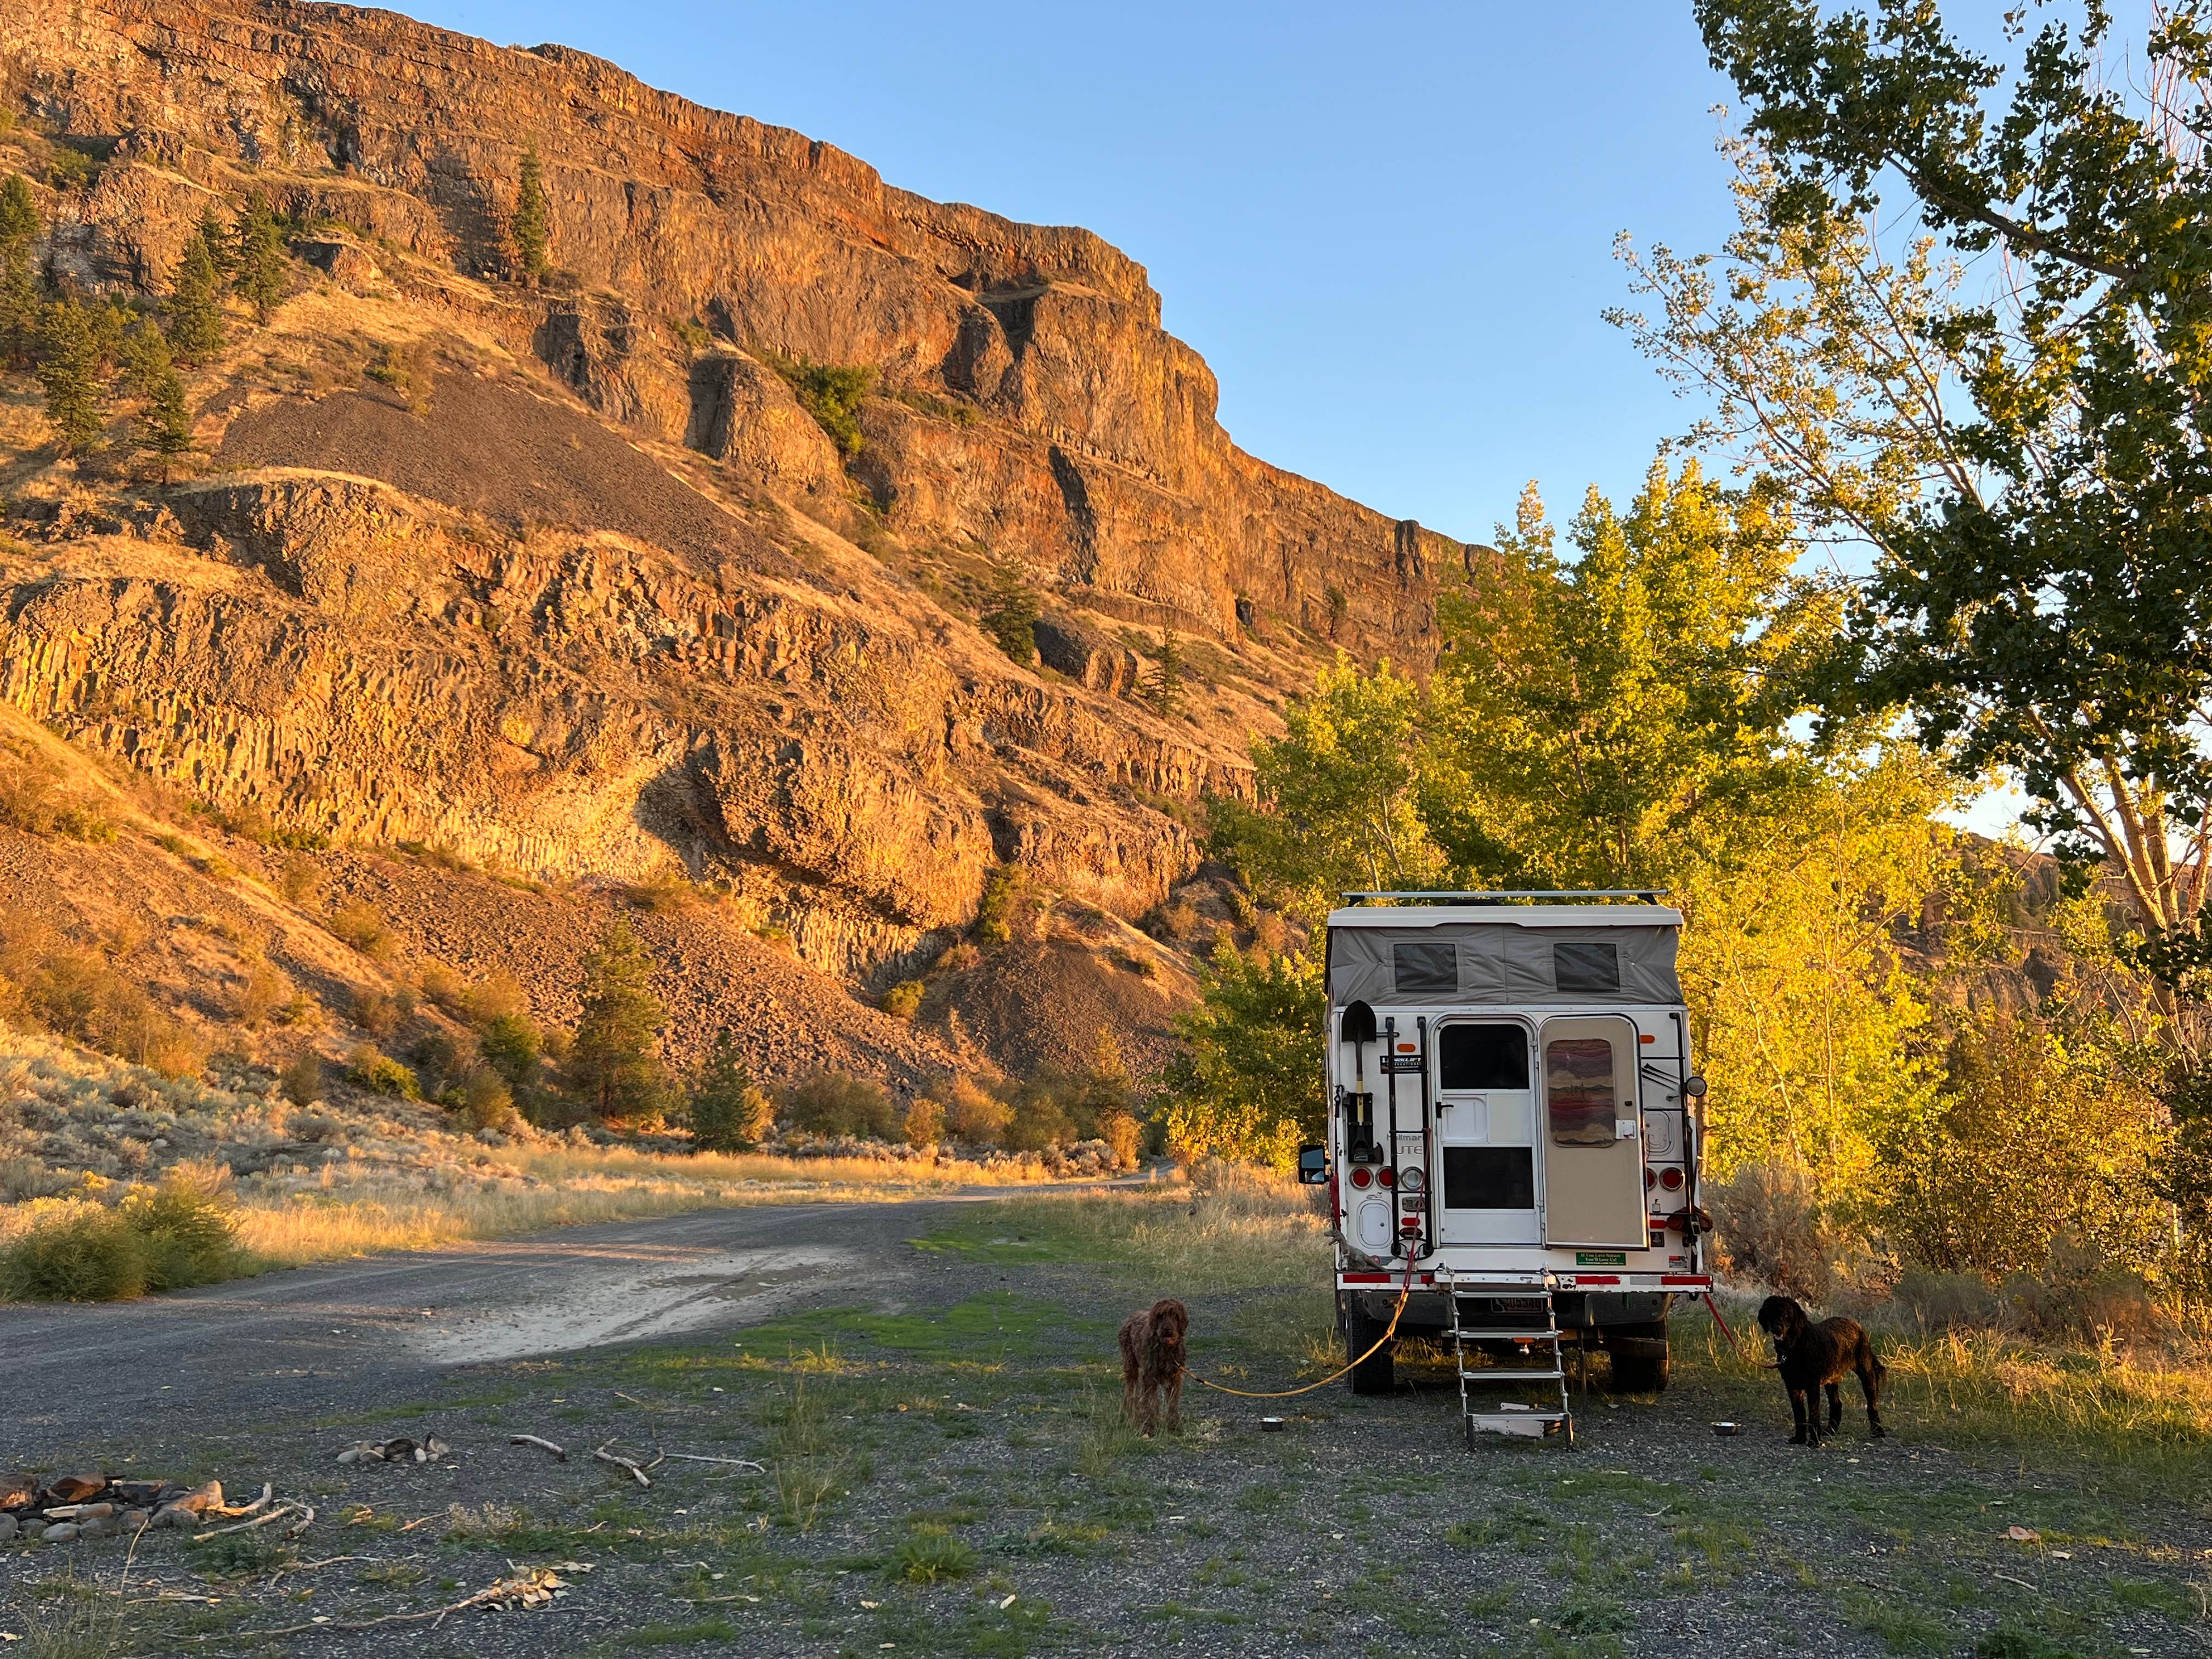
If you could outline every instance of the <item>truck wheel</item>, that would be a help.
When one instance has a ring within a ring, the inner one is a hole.
[[[1664,1355],[1655,1358],[1640,1358],[1615,1354],[1611,1358],[1610,1392],[1628,1394],[1659,1393],[1664,1391],[1668,1382],[1669,1358]]]
[[[1346,1308],[1346,1360],[1354,1361],[1350,1374],[1351,1390],[1357,1395],[1388,1395],[1395,1390],[1395,1338],[1382,1345],[1366,1358],[1361,1359],[1389,1328],[1388,1322],[1370,1319],[1355,1300]]]

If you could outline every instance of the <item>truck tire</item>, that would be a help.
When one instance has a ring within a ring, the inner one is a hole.
[[[1629,1394],[1663,1392],[1668,1385],[1670,1359],[1665,1321],[1652,1323],[1608,1328],[1602,1334],[1610,1360],[1609,1392]]]
[[[1389,1328],[1388,1322],[1370,1319],[1356,1299],[1348,1298],[1344,1315],[1347,1361],[1353,1361],[1349,1378],[1352,1393],[1357,1395],[1389,1395],[1395,1389],[1395,1336],[1362,1360]]]

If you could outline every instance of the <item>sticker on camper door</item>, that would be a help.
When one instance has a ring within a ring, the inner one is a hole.
[[[1559,1145],[1611,1145],[1618,1139],[1613,1046],[1607,1039],[1559,1038],[1545,1043],[1546,1087],[1552,1138]]]

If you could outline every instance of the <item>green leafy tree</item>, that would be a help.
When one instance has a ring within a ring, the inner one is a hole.
[[[618,919],[608,923],[597,946],[583,958],[582,1012],[572,1039],[567,1063],[569,1086],[602,1120],[645,1123],[656,1121],[669,1103],[669,1081],[659,1053],[659,1032],[665,1018],[664,1007],[651,988],[652,962],[626,923]]]
[[[1297,953],[1245,955],[1224,941],[1201,974],[1202,1002],[1176,1021],[1184,1051],[1170,1072],[1165,1126],[1169,1146],[1187,1158],[1216,1156],[1290,1169],[1300,1145],[1319,1139],[1323,1116],[1322,1072],[1326,994],[1320,960]]]
[[[188,240],[173,278],[171,294],[165,309],[165,331],[173,350],[188,362],[199,362],[222,347],[225,333],[218,271],[204,228]]]
[[[1965,47],[1928,0],[1827,11],[1793,0],[1695,0],[1711,59],[1735,80],[1747,110],[1738,188],[1741,227],[1718,264],[1656,252],[1638,267],[1664,313],[1627,320],[1662,362],[1717,394],[1710,437],[1732,441],[1791,493],[1808,526],[1869,544],[1876,555],[1830,696],[1843,710],[1904,707],[1966,776],[2004,768],[2036,802],[2033,819],[2069,856],[2117,870],[2136,928],[2151,940],[2197,933],[2212,860],[2212,753],[2203,741],[2212,681],[2212,456],[2203,423],[2212,368],[2212,273],[2202,250],[2212,185],[2204,141],[2212,39],[2196,0],[2154,10],[2139,94],[2106,67],[2128,61],[2101,4],[2033,29],[2015,12],[2006,37],[2025,44],[2010,64]],[[2165,1038],[2192,1064],[2199,1022],[2166,986]],[[2006,280],[1969,294],[1960,271],[1995,253]],[[1888,249],[1874,227],[1887,222],[1923,228]]]
[[[19,173],[11,175],[0,189],[0,355],[11,368],[29,364],[35,350],[40,317],[40,297],[33,246],[40,228],[40,216],[27,179]]]
[[[289,289],[289,263],[280,222],[265,197],[258,191],[250,195],[236,226],[234,288],[254,309],[257,321],[264,326]]]
[[[1034,629],[1041,614],[1040,604],[1030,583],[1027,569],[1018,558],[1007,555],[994,561],[982,627],[1007,657],[1024,665],[1034,664],[1037,656]]]
[[[688,1117],[697,1151],[736,1153],[754,1150],[767,1135],[773,1123],[773,1109],[768,1096],[754,1084],[732,1033],[726,1029],[717,1034],[714,1044],[693,1080],[689,1094]]]
[[[817,365],[803,356],[794,362],[769,354],[765,358],[793,387],[796,398],[848,459],[860,453],[866,441],[856,416],[874,382],[874,370],[867,367]]]
[[[1163,630],[1152,667],[1142,684],[1141,695],[1147,706],[1164,718],[1181,712],[1184,700],[1184,660],[1182,647],[1172,629]]]
[[[520,272],[534,279],[542,279],[548,272],[548,248],[550,228],[550,202],[544,189],[540,163],[534,147],[526,149],[521,161],[517,204],[510,228]]]
[[[99,329],[88,310],[71,298],[49,304],[40,315],[36,374],[44,395],[45,415],[65,454],[80,454],[97,443],[104,427],[100,396],[101,354]]]

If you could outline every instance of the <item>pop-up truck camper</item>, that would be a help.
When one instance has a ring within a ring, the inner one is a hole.
[[[1390,1391],[1395,1340],[1381,1340],[1389,1328],[1448,1343],[1456,1360],[1467,1431],[1574,1437],[1567,1356],[1582,1373],[1601,1349],[1616,1390],[1656,1391],[1668,1382],[1668,1311],[1674,1297],[1708,1291],[1697,1195],[1703,1083],[1692,1071],[1688,1026],[1675,965],[1681,915],[1648,893],[1351,893],[1327,923],[1328,1140],[1302,1151],[1301,1179],[1328,1187],[1334,1224],[1337,1308],[1355,1394]]]

